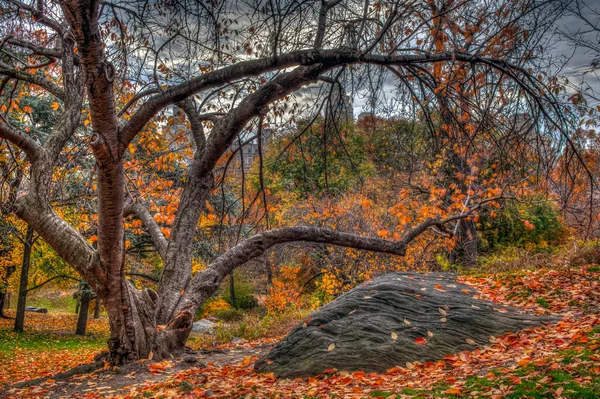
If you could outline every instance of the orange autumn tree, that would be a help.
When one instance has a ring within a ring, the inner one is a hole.
[[[478,203],[458,207],[446,217],[431,216],[403,230],[400,238],[359,235],[327,228],[289,225],[264,231],[239,243],[211,261],[201,270],[193,272],[193,243],[197,236],[197,228],[225,156],[249,124],[264,119],[266,123],[294,120],[296,109],[280,105],[287,97],[335,84],[344,71],[357,77],[357,90],[371,92],[375,100],[381,88],[370,84],[380,80],[358,78],[383,74],[397,80],[414,95],[401,103],[412,109],[416,102],[442,108],[434,100],[436,88],[423,82],[437,64],[446,69],[468,64],[467,74],[480,86],[483,81],[521,88],[531,109],[545,108],[548,119],[563,113],[543,82],[533,78],[527,68],[535,67],[531,55],[544,28],[556,14],[553,3],[534,0],[515,0],[474,2],[438,1],[442,8],[421,2],[381,1],[368,6],[357,0],[298,3],[294,0],[245,2],[249,11],[241,15],[236,1],[209,2],[199,9],[187,0],[167,2],[71,0],[24,2],[17,0],[0,0],[1,39],[0,74],[3,119],[0,123],[0,139],[23,152],[29,178],[12,210],[27,223],[92,287],[105,306],[110,323],[109,358],[114,365],[149,357],[163,359],[183,350],[197,309],[212,295],[227,274],[276,245],[300,241],[404,256],[408,246],[424,232],[470,216]],[[142,283],[134,285],[128,277],[128,235],[140,226],[123,222],[126,215],[139,219],[152,242],[162,267],[156,291]],[[96,234],[80,231],[57,210],[55,186],[62,181],[93,180],[89,187],[90,226]],[[176,104],[183,110],[189,127],[186,147],[174,150],[173,158],[164,154],[165,146],[144,136],[162,121],[164,109]],[[439,18],[443,8],[444,18],[463,24],[486,21],[472,39],[448,41],[441,51],[433,45],[429,22]],[[36,114],[18,99],[21,93],[49,101],[55,118],[48,135],[35,136]],[[504,34],[494,27],[510,25],[523,40],[487,52]],[[143,148],[150,152],[149,162],[164,156],[163,167],[137,176]],[[75,147],[85,155],[68,163],[68,151]],[[144,187],[154,187],[165,196],[156,202]],[[493,101],[495,93],[483,89],[479,94]],[[449,107],[450,113],[461,116],[459,110]],[[166,207],[164,216],[152,216]]]

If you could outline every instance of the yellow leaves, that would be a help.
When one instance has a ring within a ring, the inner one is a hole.
[[[394,341],[398,339],[398,336],[396,332],[392,332],[391,335],[391,337]]]
[[[468,344],[473,345],[477,345],[476,341],[474,341],[474,340],[470,338],[466,338],[465,340]]]
[[[334,350],[336,346],[335,343],[332,343],[328,346],[327,351],[332,351]]]
[[[58,110],[59,106],[60,107],[59,103],[55,101],[51,103],[51,107],[54,111]]]

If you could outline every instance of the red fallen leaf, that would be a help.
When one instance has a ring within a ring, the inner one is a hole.
[[[362,371],[352,372],[352,377],[356,379],[363,379],[365,376],[366,375],[365,372]]]
[[[444,393],[448,394],[457,395],[462,395],[462,391],[458,388],[450,388]]]
[[[419,337],[414,340],[415,343],[420,345],[424,345],[428,342],[427,341],[426,339],[422,337]]]
[[[519,377],[514,375],[509,377],[510,381],[514,384],[520,384],[521,382],[521,378],[519,378]]]
[[[577,341],[580,343],[586,343],[590,341],[590,338],[588,337],[582,337]]]
[[[434,288],[437,290],[443,291],[443,286],[442,286],[438,284],[439,285],[435,285]]]
[[[349,385],[353,382],[353,378],[348,376],[349,377],[345,377],[337,381],[337,384],[339,384],[343,386],[345,386]]]

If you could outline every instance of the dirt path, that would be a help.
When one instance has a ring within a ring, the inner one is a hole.
[[[206,350],[190,351],[178,358],[170,361],[156,362],[139,362],[118,368],[112,368],[106,367],[90,373],[74,375],[66,378],[48,379],[41,382],[37,385],[31,385],[20,388],[9,388],[0,393],[0,398],[22,398],[24,394],[30,397],[50,399],[83,398],[90,396],[97,397],[119,395],[125,395],[134,389],[159,381],[164,381],[174,374],[193,367],[202,368],[208,365],[222,366],[230,364],[236,364],[251,356],[260,356],[272,348],[272,343],[249,348],[236,348],[225,350]]]

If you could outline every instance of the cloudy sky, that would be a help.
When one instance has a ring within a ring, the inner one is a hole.
[[[600,61],[600,0],[580,0],[582,10],[587,22],[573,15],[563,18],[556,23],[556,30],[547,44],[546,50],[561,68],[559,72],[561,76],[569,81],[567,92],[583,91],[592,106],[600,105],[600,64],[595,71],[589,67],[595,59]],[[353,105],[354,116],[356,116],[365,110],[367,99],[355,95]],[[581,46],[576,46],[573,41],[568,39],[565,35],[596,45],[595,51]],[[390,77],[389,82],[386,82],[390,96],[394,89],[396,82],[394,78]],[[595,25],[596,29],[592,30],[588,23]]]
[[[557,23],[557,30],[571,37],[593,45],[594,49],[587,48],[583,46],[576,46],[572,40],[565,39],[556,41],[549,50],[558,56],[566,58],[567,62],[561,72],[562,75],[568,78],[571,84],[571,90],[578,89],[588,93],[589,101],[594,105],[600,104],[600,69],[593,70],[590,66],[594,60],[600,59],[600,16],[600,0],[585,0],[580,2],[580,9],[586,20],[573,15],[564,18]]]

